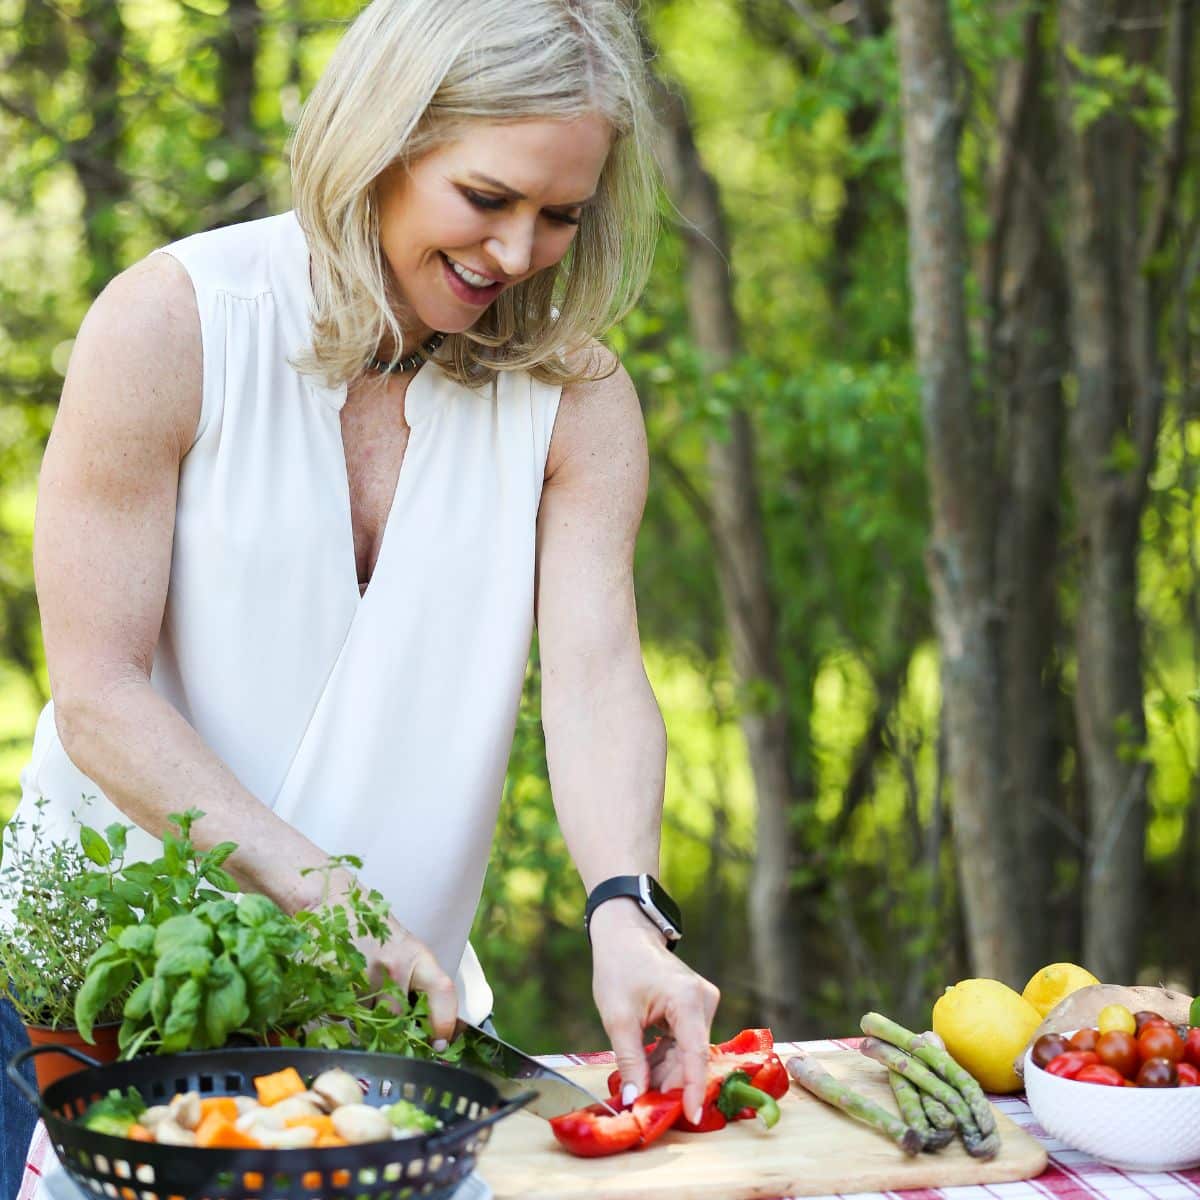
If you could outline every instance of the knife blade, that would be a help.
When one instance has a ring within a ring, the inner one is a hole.
[[[476,1057],[488,1060],[487,1068],[477,1061],[470,1063],[469,1068],[489,1079],[506,1099],[533,1088],[538,1094],[527,1109],[546,1120],[590,1105],[599,1104],[610,1112],[615,1112],[612,1106],[565,1076],[496,1036],[468,1023],[464,1023],[478,1053]]]

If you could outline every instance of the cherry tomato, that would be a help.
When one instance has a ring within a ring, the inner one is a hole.
[[[1115,1069],[1123,1076],[1131,1079],[1135,1077],[1140,1066],[1141,1060],[1136,1039],[1128,1032],[1114,1030],[1102,1034],[1098,1040],[1095,1048],[1101,1063]]]
[[[1143,1062],[1157,1058],[1165,1058],[1175,1064],[1182,1059],[1184,1051],[1184,1043],[1172,1026],[1166,1025],[1149,1024],[1138,1037],[1138,1046],[1139,1054]]]
[[[1200,1086],[1200,1068],[1188,1062],[1177,1063],[1177,1073],[1180,1087]]]
[[[1093,1051],[1069,1051],[1057,1056],[1048,1063],[1045,1069],[1048,1073],[1056,1075],[1062,1078],[1073,1078],[1083,1067],[1099,1063],[1098,1055]]]
[[[1109,1086],[1123,1087],[1125,1083],[1125,1078],[1120,1072],[1111,1067],[1101,1064],[1091,1064],[1081,1068],[1074,1078],[1080,1082],[1099,1084]]]
[[[1191,1027],[1188,1032],[1185,1041],[1184,1058],[1188,1064],[1200,1067],[1200,1027]]]
[[[1072,1050],[1079,1051],[1094,1051],[1099,1035],[1098,1029],[1092,1028],[1085,1028],[1078,1031],[1070,1037],[1069,1042]]]
[[[1044,1034],[1035,1041],[1032,1050],[1032,1058],[1035,1064],[1043,1068],[1054,1058],[1070,1049],[1067,1039],[1062,1034]]]
[[[1111,1031],[1120,1031],[1134,1035],[1136,1028],[1136,1021],[1132,1012],[1125,1005],[1114,1004],[1103,1007],[1097,1016],[1097,1026],[1101,1035]]]
[[[1174,1087],[1178,1085],[1178,1077],[1176,1063],[1168,1058],[1150,1058],[1143,1063],[1138,1073],[1136,1082],[1139,1087],[1152,1088]]]
[[[1136,1025],[1136,1031],[1135,1036],[1139,1036],[1147,1024],[1153,1023],[1170,1024],[1159,1013],[1148,1010],[1141,1010],[1134,1014]]]

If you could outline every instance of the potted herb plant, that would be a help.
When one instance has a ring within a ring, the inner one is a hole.
[[[76,1029],[75,1001],[85,981],[89,961],[106,939],[110,919],[87,891],[94,888],[94,862],[82,844],[52,840],[44,832],[39,816],[27,827],[15,820],[5,829],[3,865],[0,869],[0,992],[14,1004],[33,1044],[64,1044],[79,1048],[100,1061],[114,1061],[118,1055],[117,1038],[124,996],[116,996],[98,1012],[92,1041],[85,1041]],[[66,1055],[39,1055],[35,1060],[39,1087],[43,1087],[80,1067]]]

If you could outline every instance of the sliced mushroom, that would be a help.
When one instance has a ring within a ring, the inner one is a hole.
[[[346,1105],[358,1105],[362,1103],[363,1092],[356,1078],[344,1069],[334,1068],[319,1075],[311,1084],[311,1091],[325,1099],[327,1108],[331,1110]]]
[[[308,1148],[314,1146],[318,1136],[316,1130],[309,1126],[298,1126],[290,1128],[257,1130],[256,1134],[263,1147],[284,1149],[297,1148]]]
[[[166,1105],[155,1105],[146,1109],[139,1119],[139,1123],[145,1128],[152,1131],[160,1123],[170,1115],[170,1108]]]
[[[301,1094],[319,1108],[320,1112],[327,1115],[335,1105],[325,1095],[312,1090]]]
[[[234,1098],[239,1116],[252,1112],[261,1107],[258,1101],[252,1097],[243,1095],[239,1095]]]
[[[260,1132],[274,1130],[282,1130],[285,1126],[286,1120],[283,1114],[276,1112],[273,1107],[260,1107],[248,1111],[237,1118],[235,1122],[236,1128],[243,1132],[251,1133],[257,1136]]]
[[[393,1126],[386,1116],[379,1110],[365,1104],[356,1103],[340,1106],[333,1111],[331,1115],[333,1126],[337,1134],[351,1144],[361,1144],[371,1142],[391,1140]]]
[[[285,1122],[299,1117],[313,1117],[322,1115],[324,1110],[304,1094],[299,1094],[280,1101],[273,1105],[269,1106],[271,1112],[281,1115]]]
[[[198,1092],[190,1091],[182,1094],[178,1094],[171,1099],[168,1107],[169,1115],[182,1129],[194,1131],[199,1125],[201,1118],[200,1098]]]
[[[180,1146],[196,1146],[196,1137],[193,1131],[181,1127],[173,1118],[169,1117],[159,1123],[155,1130],[155,1139],[158,1144]]]

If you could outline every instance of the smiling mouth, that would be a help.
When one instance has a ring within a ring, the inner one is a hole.
[[[476,272],[452,259],[443,252],[439,252],[447,284],[452,293],[461,301],[474,307],[487,307],[507,286],[506,281],[498,281],[489,276]]]

